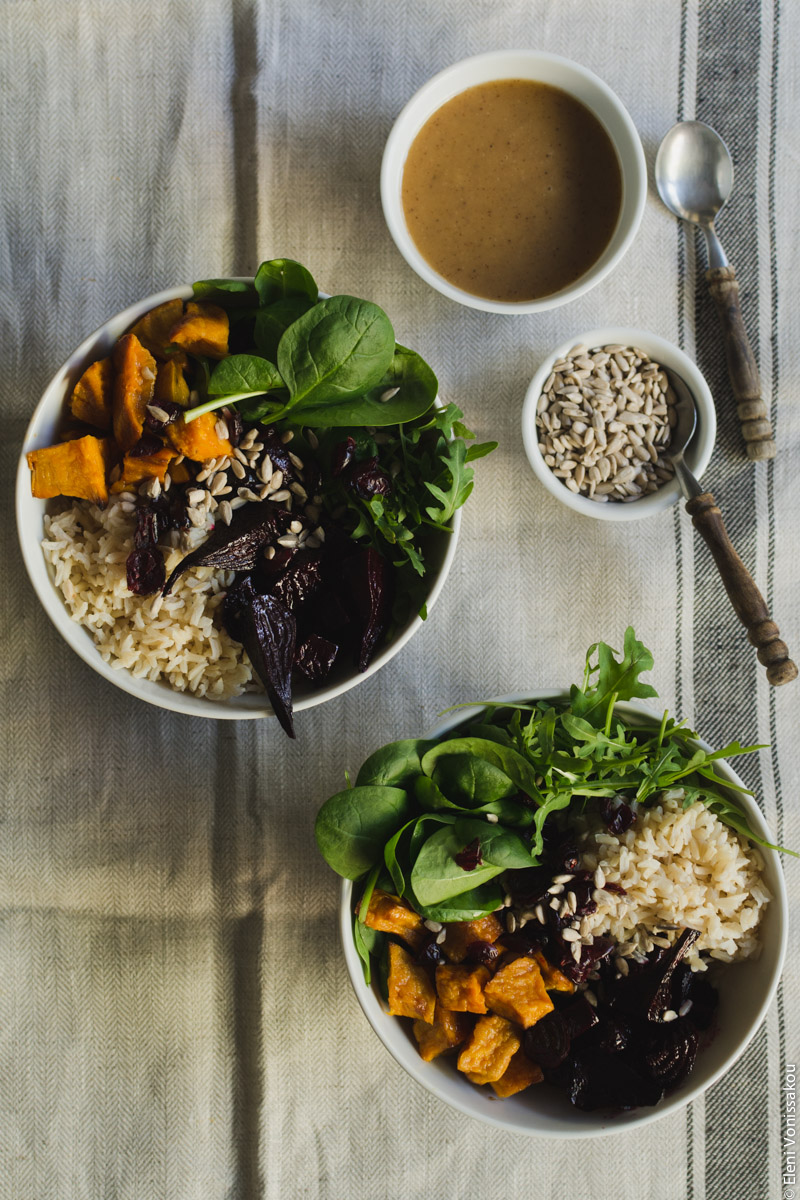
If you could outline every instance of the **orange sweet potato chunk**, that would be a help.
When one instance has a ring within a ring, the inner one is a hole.
[[[50,498],[61,495],[85,499],[104,506],[109,498],[106,480],[106,449],[104,440],[89,434],[83,437],[27,453],[27,460],[32,473],[32,495],[37,498]]]
[[[184,408],[188,406],[190,391],[184,375],[185,356],[178,354],[173,358],[158,364],[154,393],[154,403],[159,404],[166,402],[174,402]]]
[[[122,460],[120,477],[111,485],[111,493],[117,493],[124,490],[135,490],[142,481],[152,478],[157,478],[162,484],[169,465],[175,454],[174,450],[170,447],[165,447],[150,455],[136,456],[127,453]]]
[[[141,437],[148,404],[152,402],[156,373],[156,364],[154,358],[141,344],[135,334],[126,334],[117,342],[113,355],[113,362],[117,372],[113,390],[113,429],[115,439],[120,449],[125,452],[132,448]]]
[[[181,415],[177,421],[167,426],[165,434],[177,453],[183,453],[187,459],[199,462],[209,459],[232,454],[234,448],[228,438],[220,438],[216,431],[217,413],[211,412],[200,416],[187,424]]]
[[[421,916],[412,910],[398,897],[376,888],[371,896],[366,918],[365,924],[376,930],[394,934],[404,939],[414,950],[418,949],[425,937],[424,925]]]
[[[129,331],[135,335],[146,349],[158,359],[165,360],[169,359],[169,351],[172,330],[183,316],[183,301],[179,298],[164,303],[149,311]]]
[[[388,982],[389,1012],[396,1016],[405,1016],[420,1020],[431,1025],[434,1020],[436,1001],[436,994],[426,970],[414,962],[409,953],[393,941],[389,946],[389,965]]]
[[[476,1023],[470,1040],[459,1056],[457,1064],[459,1070],[466,1073],[471,1082],[478,1084],[493,1083],[502,1077],[506,1071],[513,1056],[520,1048],[520,1040],[511,1023],[498,1015],[488,1015],[479,1019]]]
[[[436,989],[442,1007],[452,1011],[484,1014],[487,1010],[483,992],[489,978],[489,972],[486,967],[480,966],[440,964],[436,969]]]
[[[544,983],[545,989],[549,991],[553,990],[570,993],[575,992],[575,985],[557,968],[550,964],[541,951],[536,951],[533,957],[540,969]]]
[[[506,1098],[519,1092],[536,1083],[541,1082],[543,1075],[541,1068],[529,1059],[521,1047],[512,1057],[507,1068],[501,1077],[490,1084],[499,1098]]]
[[[224,309],[213,304],[189,302],[186,307],[186,312],[173,326],[169,335],[172,343],[191,354],[219,359],[228,355],[229,320]]]
[[[464,1042],[469,1034],[471,1019],[464,1014],[447,1010],[437,1001],[433,1024],[418,1020],[413,1022],[413,1032],[418,1044],[420,1056],[426,1061],[430,1061]]]
[[[555,1006],[547,993],[539,965],[533,958],[520,957],[498,970],[484,990],[485,1001],[491,1011],[526,1028],[531,1026]]]
[[[70,401],[70,409],[76,419],[106,431],[111,429],[112,419],[112,397],[114,372],[111,357],[92,363],[80,378],[73,391]]]
[[[466,956],[469,945],[475,941],[495,942],[502,932],[502,925],[494,913],[482,918],[467,922],[454,922],[446,924],[447,936],[442,947],[449,962],[456,963],[461,963]]]

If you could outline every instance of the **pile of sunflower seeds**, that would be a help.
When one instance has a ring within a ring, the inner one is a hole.
[[[614,344],[591,349],[579,344],[554,364],[537,404],[537,425],[540,451],[546,464],[568,489],[602,504],[611,501],[631,502],[658,489],[675,475],[671,462],[664,456],[676,420],[675,395],[662,368],[640,349]]]
[[[289,458],[295,470],[295,479],[286,485],[283,472],[275,467],[265,449],[264,443],[258,440],[258,429],[252,428],[245,432],[232,454],[210,459],[200,464],[193,481],[186,486],[185,497],[187,515],[193,528],[206,529],[211,515],[225,524],[230,524],[234,511],[250,502],[270,502],[280,504],[282,508],[297,514],[286,535],[278,539],[278,544],[290,549],[302,546],[308,549],[317,549],[326,538],[320,523],[322,497],[318,495],[309,497],[303,485],[303,460],[289,450]],[[220,419],[218,431],[220,437],[228,436],[228,426]],[[287,446],[295,435],[287,430],[280,439]],[[311,430],[306,434],[313,448],[316,440]],[[275,548],[267,547],[267,556],[272,557]]]

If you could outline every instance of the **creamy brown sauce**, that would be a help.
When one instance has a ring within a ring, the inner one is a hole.
[[[581,103],[557,87],[525,80],[502,80],[467,89],[437,110],[413,140],[405,165],[402,184],[402,202],[409,232],[426,261],[449,282],[479,297],[505,301],[528,301],[557,292],[578,278],[601,256],[615,228],[621,208],[622,186],[620,166],[612,142],[595,116]]]

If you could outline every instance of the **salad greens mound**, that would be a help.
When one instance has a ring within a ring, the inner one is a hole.
[[[616,702],[657,696],[654,688],[640,679],[653,665],[653,656],[628,627],[621,656],[604,642],[589,647],[582,684],[571,687],[568,700],[545,700],[528,703],[488,703],[465,714],[464,726],[435,740],[409,739],[387,744],[368,757],[352,786],[328,799],[318,814],[314,831],[321,854],[338,875],[362,883],[359,913],[365,915],[375,886],[403,897],[424,918],[442,922],[475,920],[503,905],[505,872],[539,865],[547,838],[594,801],[617,797],[632,806],[653,802],[665,789],[682,788],[684,808],[699,800],[740,835],[763,846],[778,850],[754,832],[729,793],[746,790],[717,774],[715,762],[762,748],[733,742],[716,752],[697,747],[696,734],[664,713],[660,721],[621,713]],[[369,960],[383,936],[355,917],[355,942],[369,978]]]

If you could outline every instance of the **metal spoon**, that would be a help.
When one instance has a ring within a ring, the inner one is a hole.
[[[692,439],[697,423],[697,412],[694,397],[684,380],[669,368],[666,373],[676,397],[675,409],[677,418],[666,453],[671,460],[682,492],[687,501],[686,507],[696,528],[708,545],[727,593],[740,620],[747,629],[750,642],[756,647],[758,660],[767,667],[767,681],[776,686],[789,682],[798,676],[798,668],[790,658],[787,646],[780,638],[778,626],[771,620],[766,602],[733,546],[713,495],[703,489],[686,464],[683,454]]]
[[[705,235],[709,266],[706,277],[721,320],[724,333],[728,370],[749,458],[761,460],[775,457],[776,447],[761,390],[758,368],[748,340],[742,317],[738,284],[734,268],[730,265],[714,228],[714,219],[729,197],[733,182],[733,163],[727,146],[713,129],[699,121],[687,121],[674,125],[663,138],[656,157],[655,180],[662,202],[680,219],[695,224]]]

